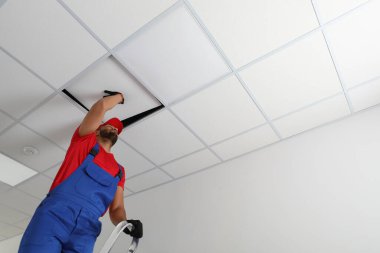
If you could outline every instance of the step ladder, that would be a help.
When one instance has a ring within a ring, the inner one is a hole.
[[[126,228],[128,228],[131,232],[134,228],[132,224],[127,222],[128,221],[122,221],[117,225],[113,231],[110,236],[105,243],[100,252],[101,253],[109,253],[114,245],[114,244],[121,233],[123,233],[125,236],[126,234],[122,231]],[[133,238],[129,248],[127,252],[130,253],[134,253],[136,250],[138,246],[139,240],[138,238]]]

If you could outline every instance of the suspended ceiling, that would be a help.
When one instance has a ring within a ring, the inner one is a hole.
[[[274,0],[262,1],[172,0],[42,1],[9,0],[0,2],[0,79],[2,90],[0,94],[0,150],[4,161],[10,158],[24,166],[17,184],[0,183],[0,240],[22,233],[39,202],[44,198],[63,159],[73,132],[87,112],[61,91],[67,89],[89,108],[101,96],[104,89],[122,91],[126,96],[126,103],[107,113],[105,119],[115,117],[126,118],[164,103],[165,108],[127,128],[120,136],[120,140],[113,150],[118,161],[127,168],[126,197],[173,181],[262,148],[300,133],[350,115],[380,102],[380,37],[378,32],[380,1],[346,0]],[[33,156],[23,152],[24,147],[35,147],[39,153]],[[11,166],[2,167],[0,175],[9,175]]]

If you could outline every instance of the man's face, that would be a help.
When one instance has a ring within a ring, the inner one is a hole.
[[[118,129],[111,125],[104,125],[106,126],[102,126],[99,130],[99,134],[102,138],[110,140],[112,144],[112,146],[117,142],[118,138]]]

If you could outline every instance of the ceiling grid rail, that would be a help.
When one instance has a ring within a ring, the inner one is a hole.
[[[257,100],[253,94],[249,89],[244,81],[240,76],[236,69],[226,55],[213,36],[194,9],[191,5],[187,0],[183,0],[184,5],[188,8],[186,8],[194,19],[199,25],[208,38],[215,49],[221,56],[227,65],[232,71],[244,89],[248,94],[253,102],[257,107],[260,112],[266,121],[270,126],[275,133],[279,138],[280,139],[282,139],[282,136],[273,124],[271,120],[268,116],[264,111],[262,107],[257,101]]]
[[[25,126],[22,122],[22,120],[41,107],[46,103],[57,95],[59,95],[68,101],[83,112],[87,112],[83,108],[79,106],[75,103],[73,103],[71,99],[68,99],[66,95],[63,95],[62,90],[69,86],[71,83],[85,72],[89,71],[92,68],[99,62],[106,58],[108,54],[104,55],[91,64],[83,71],[74,77],[61,87],[58,89],[53,86],[47,81],[34,71],[28,67],[22,62],[6,50],[4,48],[0,47],[1,50],[5,53],[11,58],[36,77],[48,86],[54,91],[39,103],[35,106],[30,109],[21,116],[22,117],[17,118],[11,117],[15,122],[0,132],[0,135],[7,131],[18,123],[19,123],[26,127],[30,129],[29,127]]]
[[[124,44],[129,40],[146,29],[155,22],[170,13],[178,7],[178,2],[170,7],[165,11],[152,20],[134,33],[125,40],[121,42],[116,46],[112,49],[107,46],[78,16],[67,6],[60,0],[57,1],[73,16],[74,20],[75,19],[110,53],[121,65],[124,69],[134,77],[139,83],[143,84],[143,88],[160,100],[161,103],[167,106],[163,99],[158,96],[156,92],[144,84],[146,83],[143,78],[140,77],[135,73],[126,64],[122,59],[119,58],[115,52],[118,48]],[[145,171],[137,174],[129,178],[132,178],[138,175],[142,175],[150,172],[155,169],[158,169],[172,179],[175,179],[171,174],[161,168],[161,165],[159,165],[154,162],[147,157],[134,147],[123,141],[125,143],[138,153],[141,155],[155,166],[154,168]],[[165,108],[175,116],[171,109]],[[190,131],[195,134],[189,127],[185,125],[188,129]],[[202,143],[203,141],[199,137],[198,138]],[[144,120],[149,119],[149,115],[147,118],[143,119]],[[181,121],[178,117],[176,118]],[[214,153],[211,149],[210,151]],[[221,160],[222,159],[217,156]]]
[[[164,100],[158,95],[158,93],[153,90],[151,85],[146,85],[147,82],[141,77],[129,66],[121,59],[115,53],[115,51],[108,47],[88,26],[71,10],[68,6],[64,4],[62,0],[57,0],[65,9],[67,11],[72,15],[74,19],[76,19],[79,23],[81,25],[109,52],[124,66],[126,70],[134,76],[144,87],[146,89],[163,103],[166,108],[176,119],[182,123],[185,128],[190,132],[212,153],[221,161],[223,160],[216,152],[209,147],[205,141],[201,138],[181,119],[177,116]],[[141,29],[147,29],[151,24],[164,17],[169,13],[170,13],[183,4],[180,2],[181,1],[177,2],[150,22],[144,26],[136,32],[123,41],[118,45],[114,48],[117,48],[122,45],[135,36],[139,33],[141,33]],[[172,179],[174,179],[174,177],[160,167],[161,166],[156,165],[158,169],[159,169],[167,175]]]
[[[323,36],[325,42],[329,53],[329,55],[333,64],[337,75],[344,94],[346,100],[351,114],[353,113],[353,106],[348,94],[346,86],[344,81],[343,80],[340,70],[337,65],[338,65],[336,61],[333,53],[330,47],[329,41],[326,34],[325,35],[324,29],[321,29],[321,32]],[[314,2],[314,0],[310,0],[311,2],[311,4],[319,25],[320,27],[322,24],[320,18],[320,16],[319,11]]]
[[[4,52],[35,76],[38,78],[55,91],[47,97],[38,104],[32,108],[19,118],[17,119],[5,112],[2,112],[9,116],[14,122],[0,132],[0,135],[7,131],[16,125],[19,124],[41,137],[53,144],[65,152],[67,151],[61,147],[51,140],[46,136],[44,136],[37,132],[33,129],[26,125],[22,123],[22,120],[30,114],[40,108],[57,95],[62,97],[71,104],[77,108],[84,113],[87,113],[87,111],[76,103],[74,103],[72,99],[70,99],[65,95],[61,91],[71,85],[71,83],[90,70],[95,66],[101,61],[110,56],[110,54],[108,53],[104,55],[97,60],[91,64],[84,70],[82,71],[74,77],[61,87],[57,89],[32,70],[29,68],[15,57],[2,48],[1,48]],[[155,166],[153,169],[157,166],[150,159],[130,145],[121,139],[122,142],[124,143]],[[40,174],[42,172],[38,172],[35,176]],[[134,191],[128,190],[132,192]]]
[[[156,93],[157,92],[153,92],[147,87],[137,78],[130,71],[116,54],[117,49],[129,40],[146,29],[152,24],[156,22],[159,18],[160,19],[165,16],[175,8],[177,4],[175,4],[149,22],[132,34],[126,39],[122,41],[117,45],[113,48],[108,47],[108,45],[96,34],[91,29],[79,16],[75,14],[75,12],[71,10],[71,8],[66,5],[62,0],[57,0],[57,1],[75,20],[104,48],[108,51],[109,55],[115,58],[123,68],[123,69],[134,77],[139,83],[143,89],[152,94],[157,98],[159,98],[155,95]],[[161,99],[159,99],[161,103],[162,103]]]
[[[318,16],[318,12],[315,7],[312,0],[313,8],[318,20],[319,27],[300,36],[244,65],[236,69],[218,45],[215,40],[191,5],[188,0],[179,0],[172,6],[139,29],[112,49],[110,48],[91,31],[84,22],[79,19],[61,0],[56,0],[101,44],[108,52],[90,65],[61,87],[58,89],[55,88],[40,76],[4,49],[0,48],[3,51],[22,66],[55,91],[51,94],[40,103],[29,110],[18,119],[11,117],[15,122],[0,132],[0,135],[19,123],[50,142],[56,144],[46,137],[39,134],[32,129],[24,125],[21,121],[56,95],[59,94],[82,111],[85,112],[82,108],[63,95],[61,91],[105,58],[112,56],[119,61],[126,71],[130,72],[126,65],[115,55],[115,49],[146,29],[152,24],[172,11],[180,4],[184,4],[195,20],[206,34],[217,51],[228,65],[232,72],[225,75],[207,84],[200,89],[179,99],[168,105],[168,110],[190,131],[213,153],[215,154],[210,146],[217,144],[208,145],[187,126],[169,107],[199,92],[205,88],[213,85],[221,80],[233,75],[237,77],[243,87],[248,93],[256,105],[255,99],[238,73],[244,69],[280,51],[298,41],[318,31],[322,32],[332,60],[340,81],[349,106],[352,114],[352,106],[346,91],[359,87],[379,78],[380,76],[376,77],[347,89],[345,87],[335,62],[334,57],[329,47],[328,40],[325,35],[323,29],[327,26],[339,20],[343,17],[374,0],[369,0],[333,19],[328,22],[321,24]],[[151,187],[154,188],[189,175],[187,175],[175,178],[159,167],[161,166],[198,152],[199,150],[165,163],[159,166],[153,162],[129,144],[124,141],[122,141],[154,165],[155,167],[137,175],[140,175],[158,168],[173,179],[157,186]],[[291,112],[271,120],[265,116],[267,121],[278,136],[282,139],[280,135],[271,122],[309,107],[324,100],[338,95],[343,93],[339,93],[323,99]],[[218,142],[217,143],[227,140],[240,135],[259,126],[253,128]],[[224,160],[224,162],[240,157],[253,151],[250,151],[236,157]],[[145,86],[142,87],[154,95],[158,93],[153,92]],[[200,170],[201,171],[216,166],[221,162]],[[258,150],[274,144],[273,143],[254,150]],[[265,115],[260,106],[259,108],[262,114]],[[143,84],[140,80],[135,76],[136,80]],[[198,171],[189,174],[199,173]],[[221,157],[217,156],[221,161]],[[133,193],[127,196],[136,194]],[[144,190],[136,192],[143,192]],[[61,148],[59,145],[55,145]]]
[[[359,9],[365,5],[374,0],[368,0],[367,2],[363,3],[356,7],[338,16],[314,29],[299,36],[270,51],[235,69],[235,72],[240,72],[245,69],[281,51],[297,42],[302,40],[310,36],[319,31],[321,31],[326,27],[338,21],[347,15]],[[210,82],[201,88],[190,93],[185,95],[182,97],[174,101],[169,105],[171,106],[180,102],[187,98],[192,96],[200,92],[205,88],[211,87],[213,85],[229,77],[234,75],[234,73],[231,69],[231,72]],[[364,82],[368,82],[380,78],[380,76],[372,79]],[[193,7],[191,7],[195,13],[196,13]],[[359,86],[363,83],[356,85]],[[126,41],[129,39],[127,37]],[[348,88],[349,90],[353,88]],[[119,43],[123,44],[124,42]],[[181,0],[179,1],[185,1]]]
[[[62,4],[64,8],[88,30],[94,38],[98,41],[120,62],[122,66],[134,76],[140,83],[144,84],[146,83],[142,77],[133,72],[131,66],[129,66],[121,59],[115,55],[114,51],[142,32],[147,29],[153,24],[163,18],[170,13],[183,4],[193,17],[195,20],[201,27],[215,47],[217,51],[225,61],[229,62],[228,66],[231,70],[231,72],[207,84],[198,90],[186,95],[183,97],[169,104],[165,105],[170,109],[170,107],[203,90],[205,86],[209,87],[233,75],[235,75],[242,84],[243,88],[249,93],[251,93],[240,76],[238,72],[260,61],[265,59],[298,41],[303,39],[323,29],[324,27],[333,23],[364,5],[373,0],[370,0],[350,10],[322,25],[298,37],[279,47],[236,69],[234,68],[232,64],[218,45],[215,40],[191,5],[187,0],[180,0],[132,34],[112,49],[108,48],[103,41],[99,39],[97,35],[93,33],[91,29],[68,7],[60,0],[56,0]],[[325,98],[312,103],[307,106],[300,108],[286,114],[289,115],[312,106],[321,101],[325,101]],[[144,86],[147,89],[153,94],[157,94],[158,93]],[[271,120],[273,121],[283,117],[281,116]],[[282,140],[282,138],[279,133],[275,132]],[[206,145],[207,148],[215,144]],[[170,110],[175,116],[174,112]],[[241,133],[235,136],[239,136]],[[230,139],[230,137],[224,140]],[[336,95],[330,96],[335,97]],[[274,126],[271,128],[275,129]]]
[[[377,76],[368,80],[362,82],[358,84],[353,86],[353,87],[348,88],[347,91],[355,90],[356,89],[363,86],[367,86],[366,85],[371,83],[380,79],[380,75],[378,76]]]
[[[53,98],[57,95],[62,97],[71,104],[77,108],[84,113],[87,113],[87,111],[72,100],[67,97],[62,91],[72,84],[76,80],[96,66],[100,62],[111,55],[110,53],[106,53],[94,62],[90,64],[87,68],[79,73],[71,79],[58,89],[53,86],[47,81],[38,74],[28,67],[22,62],[14,56],[7,51],[1,47],[0,49],[32,74],[43,82],[50,87],[54,92],[44,99],[38,104],[23,114],[20,118],[16,118],[3,111],[3,113],[10,117],[14,122],[0,132],[0,136],[1,135],[16,125],[19,124],[61,149],[62,151],[66,152],[66,150],[61,147],[47,137],[42,135],[23,123],[22,124],[22,120],[35,111],[44,105]],[[121,139],[120,140],[124,143],[145,159],[151,163],[155,166],[152,170],[157,168],[157,165],[147,157],[135,148]],[[39,172],[31,178],[43,173],[44,172]],[[128,188],[130,192],[134,192]],[[16,188],[15,186],[11,188]]]
[[[187,98],[201,92],[206,87],[210,87],[218,82],[231,76],[256,63],[263,60],[293,44],[319,31],[322,31],[325,27],[338,21],[342,18],[360,8],[372,0],[366,2],[344,13],[324,24],[302,35],[267,53],[236,69],[233,69],[232,63],[228,64],[229,68],[233,71],[207,84],[197,91],[192,92],[169,104],[169,107],[182,101]],[[188,10],[206,34],[207,36],[210,34],[209,38],[211,42],[216,48],[217,52],[225,59],[229,60],[224,54],[222,50],[218,50],[218,47],[216,41],[204,25],[195,11],[188,1],[189,0],[179,0],[184,3]],[[329,99],[336,97],[340,95],[345,95],[344,91],[340,92],[313,102],[307,105],[275,118],[272,121],[278,120],[284,117],[303,110]],[[267,124],[268,123],[264,123],[230,137],[209,145],[210,147],[243,134]],[[275,143],[272,143],[250,151],[233,158],[222,161],[225,162],[238,158],[247,154],[267,147]],[[195,174],[218,165],[219,163],[215,164],[200,170],[174,179],[173,181]],[[165,183],[136,192],[135,194],[169,183],[167,181]],[[372,79],[355,86],[354,88],[365,84],[374,79]],[[173,160],[175,161],[195,153],[195,152]],[[294,136],[281,138],[283,141]],[[323,125],[327,125],[335,121],[324,123]],[[173,161],[170,161],[159,166],[165,165]],[[373,78],[375,79],[380,78],[380,77]],[[144,172],[140,174],[138,175],[144,174]],[[301,134],[302,132],[295,135]],[[119,43],[123,44],[124,42]]]
[[[39,75],[11,54],[5,50],[6,49],[1,48],[4,52],[35,76],[42,81],[47,85],[55,91],[39,103],[39,104],[32,108],[23,115],[18,119],[15,118],[6,113],[8,115],[15,121],[2,131],[1,130],[0,135],[2,134],[14,126],[20,124],[28,129],[52,143],[57,146],[61,149],[66,152],[66,150],[61,147],[47,137],[40,134],[26,125],[21,122],[25,117],[32,113],[41,107],[57,95],[62,97],[77,108],[84,113],[87,113],[87,111],[65,95],[62,91],[72,84],[75,81],[81,77],[93,68],[100,62],[112,55],[108,52],[92,63],[86,68],[71,79],[58,89],[53,86]],[[147,157],[134,147],[132,146],[122,139],[119,139],[124,143],[145,159],[154,165],[155,167],[150,170],[152,170],[156,168],[161,169],[152,160]],[[163,170],[162,171],[170,177],[173,178],[170,174]],[[35,174],[37,175],[41,173]],[[134,191],[128,190],[132,192]]]

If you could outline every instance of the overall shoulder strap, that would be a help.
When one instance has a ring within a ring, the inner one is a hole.
[[[99,151],[99,145],[97,142],[96,145],[91,149],[92,150],[88,153],[95,157],[98,153]]]
[[[115,176],[116,178],[116,176],[119,177],[119,181],[121,181],[123,175],[122,168],[120,164],[118,164],[119,170],[118,174]]]

